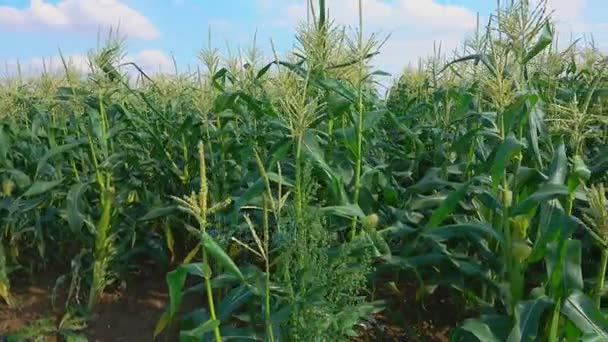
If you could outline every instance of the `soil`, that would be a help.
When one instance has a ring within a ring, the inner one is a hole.
[[[164,311],[168,302],[168,298],[164,274],[138,274],[128,281],[126,288],[110,290],[103,294],[96,308],[95,313],[83,333],[91,342],[119,341],[144,341],[148,342],[153,340],[153,333],[156,323]],[[14,297],[17,304],[16,308],[8,308],[4,303],[0,304],[0,335],[8,335],[33,324],[40,319],[50,318],[59,323],[64,312],[54,309],[51,302],[53,288],[57,275],[44,275],[37,278],[33,284],[26,284],[22,281],[18,281],[13,287]],[[52,341],[60,341],[50,334],[48,338]],[[59,299],[56,304],[61,307],[63,302]],[[162,336],[158,341],[163,341]]]
[[[380,291],[379,297],[387,302],[387,309],[373,317],[363,335],[358,341],[400,341],[449,342],[450,332],[463,320],[463,306],[455,301],[448,291],[441,287],[421,300],[416,300],[416,284],[412,282],[407,282],[398,285],[399,293],[386,289]]]
[[[168,304],[168,298],[164,273],[158,272],[133,275],[127,282],[128,286],[108,291],[102,296],[92,319],[83,333],[91,342],[122,341],[153,341],[153,333],[156,323]],[[378,295],[390,305],[386,310],[372,318],[362,331],[362,336],[354,341],[448,341],[450,332],[461,318],[456,313],[462,312],[462,307],[451,299],[449,292],[440,288],[422,301],[415,301],[416,286],[412,283],[399,285],[400,295],[387,290]],[[52,318],[59,322],[63,312],[52,309],[51,298],[56,275],[41,275],[32,284],[22,280],[15,282],[14,291],[17,307],[10,310],[4,303],[0,304],[0,336],[9,334],[24,328],[43,318]],[[160,341],[178,341],[175,332],[170,332],[156,339]],[[49,341],[61,341],[49,335]],[[203,303],[186,303],[193,307]],[[64,302],[57,300],[59,306]]]

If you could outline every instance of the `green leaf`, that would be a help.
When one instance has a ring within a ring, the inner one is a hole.
[[[538,96],[531,93],[526,93],[518,97],[505,109],[503,113],[504,121],[504,130],[510,134],[513,134],[514,127],[523,121],[524,118],[527,118],[534,105],[538,100]]]
[[[42,169],[47,163],[49,159],[57,155],[64,153],[73,149],[83,144],[84,144],[85,140],[74,143],[67,144],[55,147],[49,150],[38,162],[36,170],[34,179],[37,179]]]
[[[573,160],[574,168],[574,172],[577,177],[584,181],[588,181],[589,180],[591,176],[591,172],[585,163],[584,159],[580,155],[576,155]]]
[[[77,183],[72,186],[69,190],[67,196],[67,220],[69,225],[73,232],[79,232],[81,229],[84,222],[84,219],[80,209],[81,197],[85,192],[88,186],[88,183]]]
[[[534,240],[534,246],[528,261],[532,263],[540,260],[546,256],[549,244],[556,240],[560,235],[560,233],[565,226],[567,221],[565,212],[557,200],[553,200],[542,204],[541,206],[537,234]]]
[[[538,164],[542,166],[542,158],[540,149],[539,144],[539,134],[542,134],[545,130],[545,126],[544,113],[538,101],[531,109],[530,114],[528,117],[528,128],[527,133],[530,144],[538,162]]]
[[[186,269],[180,267],[175,270],[167,274],[166,279],[168,285],[169,291],[170,302],[169,309],[169,315],[168,319],[171,320],[175,317],[175,315],[178,311],[181,305],[182,299],[182,292],[185,282],[187,274]]]
[[[518,303],[515,308],[515,324],[507,340],[509,342],[532,341],[536,341],[538,332],[539,324],[545,311],[552,305],[552,301],[546,295],[533,300],[525,301]]]
[[[264,192],[265,186],[263,178],[260,177],[242,194],[234,201],[234,211],[233,215],[235,215],[242,207],[246,205],[252,200]]]
[[[566,236],[562,236],[559,240],[548,245],[548,253],[546,260],[547,273],[549,274],[549,286],[553,292],[560,294],[567,294],[574,290],[583,290],[583,282],[581,266],[581,243],[577,240],[571,240]]]
[[[561,311],[567,317],[584,333],[587,334],[600,336],[602,341],[608,341],[608,322],[602,312],[597,309],[591,299],[590,299],[583,293],[575,289],[565,301]]]
[[[178,211],[178,207],[176,206],[167,206],[169,207],[154,208],[147,212],[144,216],[139,219],[141,221],[147,221],[156,219],[162,217],[164,217],[174,212]]]
[[[157,322],[154,329],[153,336],[155,338],[167,327],[171,320],[171,319],[169,311],[165,311]]]
[[[552,183],[547,183],[540,188],[518,204],[511,212],[511,216],[516,216],[524,214],[528,212],[536,206],[540,204],[561,196],[567,196],[569,193],[568,186],[560,185]]]
[[[30,186],[32,184],[29,176],[23,172],[19,170],[15,169],[0,169],[0,173],[6,173],[11,174],[15,182],[18,187],[23,188]]]
[[[236,276],[244,282],[244,277],[238,267],[234,262],[216,242],[207,232],[203,233],[202,241],[206,251],[220,264],[228,271]]]
[[[333,215],[349,219],[355,218],[362,219],[366,216],[358,205],[352,204],[347,205],[325,207],[321,208],[321,212],[327,214]]]
[[[0,125],[0,164],[2,165],[6,165],[7,163],[7,158],[8,152],[11,146],[8,133],[6,131],[4,126]]]
[[[382,118],[386,115],[388,111],[384,109],[380,110],[372,111],[366,113],[365,116],[363,124],[363,131],[367,131],[373,129]]]
[[[564,272],[563,270],[564,278],[564,285],[568,291],[577,290],[583,290],[584,286],[581,266],[582,264],[582,245],[580,240],[567,240],[565,244],[565,259],[563,264]]]
[[[498,148],[493,162],[491,168],[492,182],[494,191],[496,192],[499,184],[502,180],[504,171],[506,170],[507,164],[511,161],[513,157],[520,152],[523,146],[513,135],[509,135]]]
[[[415,269],[431,265],[435,265],[447,259],[445,255],[434,252],[429,253],[417,255],[412,257],[402,257],[394,255],[386,255],[382,257],[387,264],[399,267],[405,269]]]
[[[191,330],[183,331],[180,332],[180,338],[200,339],[207,333],[212,331],[220,326],[220,320],[209,320],[197,327]]]
[[[454,64],[472,60],[475,61],[476,65],[481,61],[495,77],[496,75],[496,68],[493,61],[489,55],[485,54],[473,54],[463,57],[459,58],[447,64],[440,72],[442,72]]]
[[[232,315],[248,301],[254,294],[248,286],[240,286],[235,288],[228,292],[219,304],[217,311],[217,315],[218,319],[223,320],[229,320]]]
[[[527,185],[532,185],[541,184],[545,182],[549,179],[545,174],[536,169],[522,166],[518,170],[516,176],[511,180],[515,183],[512,184],[514,193]]]
[[[480,222],[477,223],[473,222],[468,222],[468,223],[443,226],[429,230],[423,234],[423,235],[431,238],[439,242],[454,238],[466,236],[477,239],[481,236],[490,237],[500,242],[503,241],[503,236],[489,224]]]
[[[504,316],[483,316],[478,319],[468,319],[455,331],[454,341],[459,341],[458,336],[462,334],[461,331],[471,334],[481,342],[500,342],[505,341],[511,324],[509,318]],[[463,339],[466,341],[469,339]]]
[[[466,194],[471,182],[467,182],[448,195],[446,199],[442,202],[438,209],[434,211],[429,221],[426,226],[426,228],[435,228],[439,226],[448,216],[452,215],[459,201],[463,199]]]
[[[592,162],[591,171],[593,176],[600,176],[605,174],[608,170],[608,147],[605,147],[600,150],[598,155],[596,156]]]
[[[544,26],[542,31],[537,41],[534,45],[526,54],[521,60],[521,64],[525,64],[527,63],[541,52],[552,43],[554,34],[552,27],[550,22],[547,22]]]
[[[293,183],[288,180],[285,175],[283,175],[279,176],[279,174],[272,172],[267,172],[267,176],[269,180],[278,184],[285,185],[283,186],[294,187]]]
[[[276,63],[275,61],[274,61],[267,64],[259,70],[256,76],[256,80],[258,80],[261,78],[269,71],[270,67]]]
[[[565,145],[563,141],[561,141],[554,153],[551,165],[550,166],[549,180],[548,183],[556,185],[560,185],[564,184],[567,177],[568,169],[568,162],[567,158]]]
[[[26,197],[31,197],[43,194],[51,190],[56,187],[62,183],[62,180],[57,180],[53,181],[37,181],[21,196]]]

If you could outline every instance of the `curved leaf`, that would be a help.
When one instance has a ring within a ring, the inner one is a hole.
[[[87,183],[77,183],[72,186],[68,192],[67,197],[67,218],[68,224],[72,230],[72,231],[76,232],[80,231],[84,222],[83,214],[81,212],[80,207],[81,197],[85,192],[88,185]]]
[[[585,294],[580,291],[576,290],[565,301],[561,311],[566,316],[584,333],[600,336],[602,341],[608,341],[608,321],[603,314],[603,313],[596,308],[591,300]]]
[[[244,282],[244,277],[238,267],[234,262],[216,242],[207,232],[203,233],[202,241],[206,251],[220,264],[227,270],[236,276]]]
[[[62,180],[56,180],[54,181],[37,181],[21,196],[26,197],[30,197],[40,195],[45,193],[51,190],[56,187],[62,183]]]
[[[539,189],[522,201],[512,210],[511,215],[515,216],[527,213],[536,206],[540,204],[561,196],[567,196],[569,193],[568,187],[564,185],[560,185],[552,183],[547,183]]]
[[[147,221],[156,219],[162,217],[164,217],[174,212],[178,211],[178,207],[176,206],[167,206],[169,207],[156,208],[152,209],[145,214],[145,215],[138,220],[143,221]]]
[[[536,341],[540,322],[544,313],[553,303],[547,296],[543,296],[536,299],[518,303],[515,308],[515,325],[508,337],[507,342]]]
[[[467,192],[471,182],[467,182],[448,195],[446,199],[442,202],[438,209],[434,211],[429,221],[426,226],[426,228],[435,228],[439,226],[448,216],[452,214],[458,204],[459,201],[463,199]]]

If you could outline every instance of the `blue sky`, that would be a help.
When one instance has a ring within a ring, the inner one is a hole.
[[[139,63],[150,71],[171,69],[171,55],[181,67],[195,64],[197,54],[207,43],[208,31],[211,27],[213,45],[225,49],[228,41],[233,54],[250,45],[256,30],[259,45],[268,52],[271,38],[281,52],[293,46],[294,27],[305,18],[305,0],[0,0],[0,60],[10,67],[18,60],[27,68],[36,69],[41,63],[41,58],[57,61],[59,46],[66,56],[71,56],[77,63],[82,62],[88,49],[95,47],[99,30],[120,23],[122,33],[128,36],[128,58]],[[366,32],[379,32],[392,35],[376,63],[383,69],[397,73],[406,65],[432,52],[434,41],[441,41],[445,51],[452,49],[474,28],[477,11],[484,18],[492,12],[496,0],[364,0]],[[556,10],[555,17],[563,36],[588,34],[592,32],[601,48],[608,42],[608,0],[549,0],[549,5]],[[356,20],[357,0],[328,0],[331,15],[339,24],[353,24]]]

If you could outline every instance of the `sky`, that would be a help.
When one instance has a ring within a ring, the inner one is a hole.
[[[250,46],[255,34],[258,46],[270,55],[271,40],[279,51],[288,51],[294,44],[295,27],[306,19],[306,0],[0,0],[0,64],[0,76],[15,68],[17,60],[25,71],[40,71],[43,59],[53,67],[60,67],[59,51],[78,67],[85,68],[86,53],[97,45],[99,33],[119,25],[121,34],[127,37],[127,60],[135,62],[148,72],[172,72],[175,59],[180,70],[196,65],[198,53],[209,44],[209,31],[211,31],[211,45],[234,54]],[[363,0],[365,34],[377,33],[381,36],[391,35],[374,62],[378,68],[396,74],[409,64],[432,53],[434,42],[441,42],[444,51],[450,51],[462,43],[463,39],[475,30],[477,13],[484,19],[491,15],[497,0]],[[582,36],[593,37],[600,48],[605,49],[608,43],[608,0],[549,0],[549,6],[554,10],[560,37]],[[354,25],[357,21],[358,0],[327,0],[331,17],[337,24]]]

